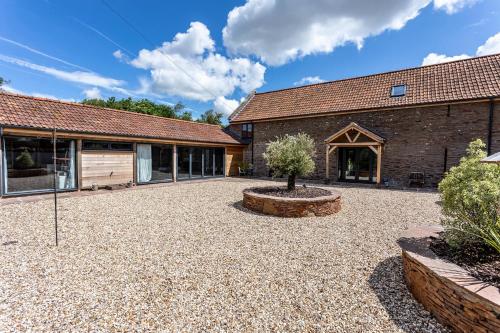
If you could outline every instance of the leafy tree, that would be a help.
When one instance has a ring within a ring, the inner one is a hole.
[[[314,141],[311,137],[304,133],[300,133],[295,136],[286,135],[271,142],[267,146],[266,152],[262,155],[266,161],[268,166],[273,172],[274,178],[283,175],[288,175],[288,190],[294,190],[297,176],[305,176],[311,174],[315,168],[315,164],[313,159],[315,155],[315,146]]]
[[[444,218],[442,222],[446,229],[446,239],[451,246],[459,247],[468,244],[482,242],[494,248],[500,253],[500,165],[479,162],[482,158],[486,157],[485,144],[478,138],[469,144],[466,156],[462,158],[459,165],[451,168],[439,185],[439,190],[441,194]]]
[[[0,88],[4,85],[8,84],[11,82],[7,80],[0,76]]]
[[[153,115],[170,118],[188,120],[192,120],[192,116],[189,111],[185,110],[185,106],[181,103],[178,103],[174,106],[156,103],[148,99],[143,99],[135,100],[131,98],[116,99],[115,97],[110,97],[106,100],[100,99],[85,99],[80,103],[101,107],[105,107],[114,109],[125,110],[138,113]]]
[[[215,112],[215,111],[211,109],[206,111],[205,111],[198,120],[200,122],[217,125],[222,126],[222,119],[224,115],[223,113],[219,112]]]

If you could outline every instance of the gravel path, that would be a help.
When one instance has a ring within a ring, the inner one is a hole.
[[[440,332],[444,329],[410,297],[402,279],[400,251],[396,241],[401,231],[411,225],[436,223],[439,219],[438,194],[340,187],[343,197],[343,209],[334,217],[286,219],[253,214],[241,207],[242,189],[272,182],[229,179],[193,184],[183,183],[171,186],[124,191],[92,196],[60,199],[60,247],[53,247],[53,203],[49,201],[3,206],[0,210],[0,331],[69,331],[110,330],[229,331],[428,332]]]

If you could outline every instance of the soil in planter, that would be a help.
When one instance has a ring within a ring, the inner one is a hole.
[[[441,258],[452,262],[467,270],[471,275],[480,280],[487,283],[500,288],[500,254],[493,249],[484,245],[478,244],[470,245],[459,248],[450,247],[444,239],[440,238],[436,238],[431,241],[430,248],[433,252]]]
[[[297,186],[294,190],[290,191],[285,187],[267,187],[253,188],[252,191],[256,193],[278,197],[295,198],[314,198],[323,196],[327,196],[333,194],[329,191],[324,189],[313,187],[309,187]]]

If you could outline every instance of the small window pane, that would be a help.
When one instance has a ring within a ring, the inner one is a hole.
[[[406,92],[406,85],[396,85],[391,88],[391,97],[393,97],[404,96]]]

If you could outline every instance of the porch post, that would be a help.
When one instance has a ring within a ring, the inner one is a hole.
[[[82,186],[82,139],[77,139],[76,144],[76,150],[77,176],[77,190],[81,192]]]
[[[133,182],[134,186],[138,184],[138,180],[137,161],[137,143],[135,142],[131,145],[133,145]]]
[[[172,166],[172,172],[173,182],[176,182],[177,180],[177,146],[175,143],[173,146],[173,150],[172,159],[173,157]]]
[[[378,145],[377,148],[377,184],[380,184],[381,182],[381,165],[382,159],[381,161],[382,151],[382,145]]]
[[[325,172],[326,177],[325,177],[328,181],[329,177],[329,148],[330,148],[328,144],[326,145],[326,149],[325,166],[326,169]]]

